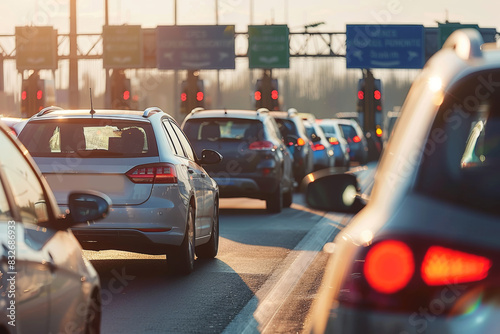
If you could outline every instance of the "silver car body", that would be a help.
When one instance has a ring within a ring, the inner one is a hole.
[[[144,112],[118,110],[120,111],[98,110],[92,117],[88,111],[60,111],[56,110],[40,117],[33,116],[19,136],[25,142],[30,139],[23,138],[25,131],[38,122],[64,120],[84,123],[91,120],[135,122],[133,123],[151,125],[154,136],[149,143],[157,145],[157,155],[146,157],[122,158],[99,158],[37,157],[33,157],[53,190],[60,208],[64,211],[67,207],[66,199],[69,192],[84,187],[106,193],[114,203],[108,217],[98,222],[73,228],[74,233],[86,249],[117,249],[152,254],[165,254],[168,247],[181,245],[186,231],[186,224],[190,202],[194,201],[195,217],[195,246],[205,244],[211,238],[214,212],[218,199],[218,187],[201,166],[191,159],[174,153],[172,146],[167,139],[166,124],[176,124],[172,117],[162,112],[154,112],[144,118]],[[175,166],[177,182],[166,184],[144,184],[132,182],[126,173],[139,165],[167,163]]]

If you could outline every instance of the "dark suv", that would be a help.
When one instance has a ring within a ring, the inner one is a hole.
[[[313,171],[313,153],[309,137],[308,136],[303,122],[296,109],[291,108],[288,112],[283,111],[271,112],[271,114],[275,119],[279,127],[281,134],[286,141],[288,148],[292,155],[294,160],[293,165],[295,180],[300,184],[301,180],[308,174]]]
[[[197,155],[201,154],[202,149],[217,149],[224,157],[221,163],[216,166],[207,166],[206,170],[218,184],[221,197],[246,197],[266,200],[266,207],[271,212],[280,212],[283,207],[288,207],[292,204],[293,183],[292,158],[285,145],[276,123],[267,110],[250,111],[246,110],[204,110],[196,109],[185,118],[182,127],[192,144]]]

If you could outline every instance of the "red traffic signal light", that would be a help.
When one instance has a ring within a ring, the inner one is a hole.
[[[204,95],[204,93],[200,91],[198,93],[197,91],[196,98],[198,102],[199,102],[203,101]]]
[[[358,99],[363,100],[364,98],[364,92],[360,90],[357,95],[358,95]]]
[[[375,90],[374,93],[374,97],[376,100],[380,100],[381,98],[381,92],[379,90]]]
[[[262,98],[262,93],[260,91],[256,91],[254,95],[256,101],[260,101]]]
[[[130,91],[126,90],[123,92],[123,99],[125,100],[129,100],[130,96]]]
[[[187,93],[183,92],[182,94],[181,92],[181,100],[182,102],[186,102],[187,100]]]
[[[23,101],[27,99],[27,91],[23,90],[21,94],[21,98]]]
[[[276,90],[272,90],[271,95],[271,97],[273,100],[277,100],[278,98],[278,91]]]
[[[38,90],[36,96],[37,99],[40,100],[42,99],[43,95],[43,94],[42,90]]]

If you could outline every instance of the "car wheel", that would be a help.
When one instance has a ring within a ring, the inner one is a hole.
[[[101,302],[100,293],[97,291],[93,293],[87,313],[86,319],[85,330],[85,334],[100,334],[101,316]]]
[[[196,247],[196,255],[200,258],[213,258],[217,255],[218,251],[219,241],[219,206],[217,201],[214,205],[214,209],[212,223],[212,234],[210,240],[205,244]]]
[[[273,213],[277,213],[281,212],[283,205],[283,198],[281,185],[278,185],[276,190],[272,193],[266,201],[266,207],[269,212]]]
[[[284,208],[288,208],[291,206],[293,199],[293,186],[291,186],[289,191],[283,194],[283,206]]]
[[[187,219],[186,232],[182,244],[178,247],[168,252],[167,257],[167,266],[169,273],[174,274],[186,275],[190,274],[193,270],[194,266],[195,246],[194,215],[194,209],[190,204]]]

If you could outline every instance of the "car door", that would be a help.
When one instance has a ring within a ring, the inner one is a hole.
[[[194,162],[194,153],[181,130],[175,123],[169,120],[164,120],[164,124],[168,134],[170,137],[178,156],[182,159],[183,162],[181,167],[186,171],[195,195],[196,210],[195,217],[195,234],[197,238],[205,235],[211,230],[207,226],[206,204],[205,201],[205,189],[204,180],[207,176],[206,172]]]
[[[7,222],[7,233],[1,233],[2,237],[7,235],[7,240],[2,241],[4,252],[6,248],[15,255],[14,262],[10,259],[8,251],[7,264],[7,275],[15,277],[16,285],[15,298],[19,319],[17,329],[19,333],[28,333],[49,332],[53,333],[66,332],[68,328],[75,330],[84,325],[85,313],[77,312],[78,305],[86,305],[82,290],[83,281],[81,274],[84,264],[81,253],[81,249],[73,235],[65,229],[60,231],[49,228],[42,228],[39,224],[51,221],[55,222],[54,213],[49,209],[55,207],[51,201],[39,176],[14,144],[4,136],[0,136],[0,144],[2,148],[1,174],[3,182],[8,190],[15,215],[18,219]],[[11,236],[15,228],[16,236],[13,244]]]
[[[200,202],[203,202],[200,215],[201,224],[198,236],[205,236],[210,234],[212,221],[212,216],[214,205],[215,191],[211,179],[208,174],[204,169],[204,168],[196,163],[196,156],[192,147],[187,137],[176,123],[172,122],[172,126],[178,137],[189,161],[189,165],[198,175],[198,182],[202,189]]]

